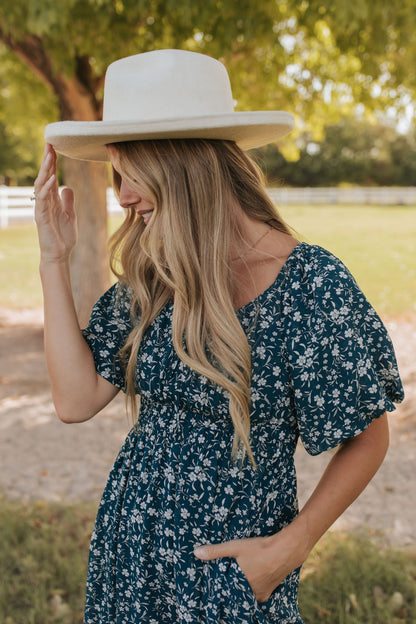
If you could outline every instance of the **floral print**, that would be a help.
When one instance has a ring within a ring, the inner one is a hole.
[[[195,545],[273,534],[291,522],[297,513],[296,477],[293,458],[299,435],[308,452],[316,455],[363,431],[371,422],[404,398],[391,341],[382,323],[341,261],[319,246],[298,243],[273,284],[258,297],[235,312],[249,340],[252,356],[251,418],[251,445],[258,467],[256,471],[249,461],[231,461],[233,430],[225,391],[184,364],[174,352],[171,329],[173,303],[168,303],[149,328],[139,350],[136,375],[137,391],[141,398],[137,424],[131,430],[115,462],[100,504],[91,543],[84,624],[302,624],[297,604],[299,570],[293,571],[275,590],[267,602],[258,603],[245,576],[233,557],[202,562],[193,555]],[[98,373],[122,390],[126,386],[117,354],[132,327],[129,314],[131,291],[117,283],[97,302],[84,335],[93,353]]]

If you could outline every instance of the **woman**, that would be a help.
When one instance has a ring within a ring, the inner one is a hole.
[[[53,397],[59,417],[65,422],[80,422],[95,416],[122,388],[133,406],[140,394],[140,413],[115,463],[102,499],[91,543],[84,624],[122,623],[291,624],[302,622],[297,605],[299,570],[315,543],[364,488],[382,463],[388,444],[387,410],[404,397],[393,350],[385,329],[343,263],[322,248],[297,241],[269,201],[256,166],[242,150],[275,140],[292,129],[291,115],[279,112],[234,113],[227,75],[221,64],[201,54],[164,50],[120,60],[107,71],[103,122],[64,122],[47,127],[47,145],[35,189],[45,307],[45,345]],[[59,198],[56,177],[56,158],[55,149],[72,157],[111,160],[116,194],[126,211],[126,220],[112,241],[112,264],[119,281],[97,302],[86,330],[79,328],[72,298],[68,263],[76,238],[73,192],[66,188]],[[302,510],[298,514],[293,456],[299,435],[311,455],[338,446],[320,482]]]

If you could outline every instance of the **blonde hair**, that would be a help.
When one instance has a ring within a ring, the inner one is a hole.
[[[234,142],[198,139],[176,139],[124,142],[109,146],[116,156],[118,172],[113,169],[113,179],[116,195],[120,191],[121,176],[134,188],[145,194],[154,206],[151,226],[146,228],[142,218],[129,208],[124,222],[110,240],[110,258],[112,270],[119,279],[130,286],[134,293],[133,314],[139,319],[121,352],[126,362],[127,396],[132,406],[136,407],[135,373],[138,350],[146,330],[170,299],[174,301],[172,323],[173,344],[178,357],[189,367],[225,389],[229,398],[230,415],[234,426],[232,457],[236,460],[241,448],[243,460],[246,452],[255,467],[255,460],[249,444],[251,361],[248,341],[235,313],[232,301],[232,273],[230,265],[230,242],[241,237],[232,207],[238,203],[247,215],[264,222],[285,233],[290,233],[267,194],[260,169]]]

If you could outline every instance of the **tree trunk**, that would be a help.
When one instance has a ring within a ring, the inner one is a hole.
[[[106,192],[108,184],[108,172],[105,164],[63,158],[64,181],[66,185],[75,191],[75,204],[78,220],[78,242],[71,258],[71,277],[76,309],[81,326],[86,326],[93,304],[109,285],[109,276],[107,246],[107,225]],[[5,32],[0,21],[0,39],[37,75],[53,90],[57,98],[62,120],[93,121],[100,119],[102,111],[102,100],[97,95],[102,87],[104,76],[94,78],[91,66],[91,59],[85,55],[76,57],[74,74],[69,76],[62,72],[54,72],[54,65],[40,37],[27,33],[19,39],[15,39],[10,33]]]
[[[106,191],[108,184],[108,171],[105,164],[64,158],[62,164],[66,185],[75,191],[75,205],[78,221],[78,242],[71,257],[71,275],[73,292],[78,316],[81,328],[87,324],[93,305],[98,298],[109,286],[109,274],[107,248],[107,220]]]
[[[65,185],[73,189],[75,194],[75,206],[78,222],[78,242],[71,257],[71,276],[74,299],[81,328],[87,324],[93,304],[109,286],[109,273],[107,247],[107,215],[106,192],[109,180],[107,166],[101,163],[64,158],[62,164]],[[62,119],[70,119],[80,121],[97,120],[101,115],[101,104],[96,100],[91,88],[87,89],[77,76],[65,79],[61,78],[56,87],[58,93]],[[78,70],[81,74],[83,70],[83,59],[79,59]]]

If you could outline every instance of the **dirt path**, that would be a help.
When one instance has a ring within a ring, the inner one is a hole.
[[[64,425],[57,419],[50,397],[42,341],[42,311],[14,311],[0,310],[0,487],[9,497],[24,500],[43,499],[51,501],[68,501],[91,500],[98,501],[113,461],[129,428],[121,397],[117,397],[112,405],[91,421],[78,425]],[[415,493],[416,437],[416,319],[407,319],[386,322],[394,343],[406,392],[406,401],[390,416],[391,430],[391,445],[385,462],[368,488],[335,525],[335,529],[370,528],[375,533],[381,532],[386,543],[409,547],[416,543],[416,497]],[[299,494],[301,504],[312,490],[330,457],[328,453],[311,458],[299,447],[296,461],[299,483]]]

